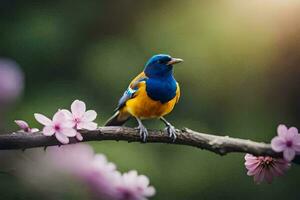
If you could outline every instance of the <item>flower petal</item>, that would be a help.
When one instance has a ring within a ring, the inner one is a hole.
[[[63,134],[59,132],[58,131],[55,135],[56,139],[63,144],[68,144],[69,142],[69,138]]]
[[[293,143],[296,144],[300,144],[300,134],[298,134],[294,136],[293,139]]]
[[[300,134],[296,134],[293,138],[292,141],[293,145],[293,149],[295,150],[297,154],[300,152]]]
[[[29,131],[32,133],[38,132],[40,130],[36,128],[33,128]]]
[[[272,168],[268,169],[266,169],[265,172],[265,178],[266,182],[270,184],[272,182],[273,178],[274,175],[273,175],[271,170]]]
[[[77,126],[78,129],[82,129],[93,130],[97,129],[97,123],[93,122],[80,122]]]
[[[76,122],[72,120],[64,120],[66,121],[62,121],[61,125],[60,123],[61,127],[66,128],[74,128],[76,126]]]
[[[29,128],[29,127],[28,123],[22,120],[15,120],[15,122],[20,128],[24,130],[28,130]]]
[[[271,146],[273,150],[277,152],[281,152],[286,148],[286,144],[284,140],[279,136],[274,137],[271,141]]]
[[[276,160],[276,161],[272,168],[270,168],[270,169],[274,175],[275,176],[281,176],[285,173],[283,172],[288,169],[288,165],[287,161],[286,161],[282,159],[280,159]],[[282,163],[282,164],[280,163],[281,161]]]
[[[260,169],[254,176],[254,181],[258,184],[264,181],[265,177],[265,169],[264,168],[260,168]]]
[[[94,121],[96,119],[97,115],[97,113],[93,110],[88,110],[88,111],[84,113],[82,120],[82,121],[89,122]]]
[[[297,155],[299,155],[300,151],[300,144],[298,143],[297,143],[293,145],[293,149],[295,150]]]
[[[83,139],[82,135],[80,134],[82,133],[77,132],[76,137],[76,138],[78,141],[82,141]]]
[[[63,129],[59,132],[61,133],[68,137],[72,137],[76,136],[77,132],[75,129],[71,128],[61,128]]]
[[[56,112],[53,117],[53,122],[59,123],[63,123],[63,122],[67,121],[67,118],[64,112],[64,111],[59,110],[59,111]]]
[[[254,172],[259,168],[260,164],[258,161],[257,163],[255,163],[248,165],[245,164],[246,169],[250,172],[248,173]]]
[[[290,128],[289,128],[288,132],[293,133],[291,134],[295,135],[299,134],[298,129],[296,127],[292,127]]]
[[[51,136],[55,133],[55,129],[51,126],[45,126],[43,129],[43,135],[47,136]]]
[[[35,113],[34,116],[37,121],[43,125],[48,126],[49,126],[53,123],[52,122],[50,119],[43,115],[38,113]]]
[[[74,116],[77,117],[81,118],[84,114],[86,110],[86,106],[84,102],[79,100],[75,100],[72,104],[71,106],[71,110]]]
[[[292,161],[294,158],[296,153],[293,149],[289,148],[288,148],[284,150],[283,155],[284,159],[288,161]]]
[[[278,136],[285,137],[286,132],[287,134],[288,128],[284,125],[282,124],[278,126],[277,130]]]
[[[152,186],[148,186],[150,187],[146,188],[145,192],[144,190],[144,194],[147,198],[148,197],[155,195],[156,191],[154,187]]]
[[[289,138],[292,138],[298,135],[299,133],[298,134],[298,129],[294,127],[292,127],[288,129],[288,134],[287,134]]]
[[[61,109],[60,111],[64,113],[67,120],[72,120],[73,119],[73,115],[72,114],[69,110],[65,109]]]

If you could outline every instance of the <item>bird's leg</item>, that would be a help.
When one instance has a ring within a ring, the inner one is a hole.
[[[160,120],[163,121],[166,126],[165,130],[166,130],[170,138],[171,137],[174,143],[174,141],[175,141],[177,137],[176,132],[176,130],[174,126],[170,123],[163,117],[160,117]]]
[[[138,118],[136,116],[137,123],[138,121],[138,126],[137,128],[139,131],[140,136],[143,142],[147,142],[146,141],[148,135],[148,132],[146,128],[142,123],[142,121]]]

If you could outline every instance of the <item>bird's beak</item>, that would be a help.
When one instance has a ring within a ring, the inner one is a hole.
[[[184,59],[176,58],[172,58],[167,64],[167,65],[171,65],[176,64],[184,61],[182,60]]]

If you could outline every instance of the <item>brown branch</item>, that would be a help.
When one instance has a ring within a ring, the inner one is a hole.
[[[233,152],[248,153],[255,155],[268,155],[274,157],[281,157],[282,155],[273,151],[270,146],[270,144],[256,142],[248,140],[228,137],[229,136],[220,136],[201,133],[186,128],[182,130],[177,130],[177,138],[175,142],[172,141],[164,131],[156,130],[149,130],[149,135],[147,139],[147,143],[164,143],[186,145],[208,150],[216,153],[222,155]],[[53,137],[44,136],[40,133],[33,133],[33,134],[17,132],[18,133],[0,135],[0,150],[19,149],[24,149],[38,147],[52,146],[61,144]],[[140,142],[141,140],[137,130],[132,128],[124,127],[100,127],[96,130],[92,131],[81,131],[83,138],[83,142],[90,141],[114,140],[118,141]],[[79,142],[72,138],[70,143],[74,143]]]

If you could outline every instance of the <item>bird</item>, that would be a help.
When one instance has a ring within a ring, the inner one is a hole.
[[[173,141],[175,141],[177,136],[175,127],[163,117],[170,113],[178,102],[180,97],[180,88],[178,82],[174,79],[173,66],[184,61],[179,58],[174,58],[167,54],[158,54],[151,57],[146,63],[143,71],[132,80],[120,99],[119,100],[118,105],[112,117],[107,120],[104,126],[121,126],[132,117],[136,119],[138,125],[137,129],[143,142],[146,142],[148,134],[147,128],[143,125],[142,120],[153,119],[160,119],[166,126],[165,130]]]

